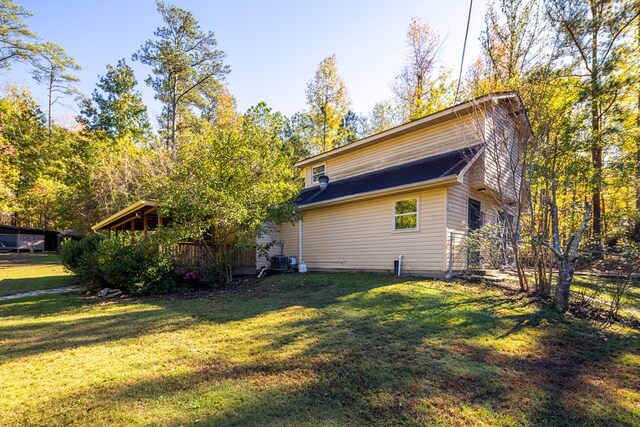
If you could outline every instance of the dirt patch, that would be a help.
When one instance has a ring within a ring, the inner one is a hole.
[[[143,301],[161,301],[184,300],[189,300],[214,297],[220,295],[251,293],[259,289],[259,284],[261,280],[254,277],[247,277],[235,281],[228,285],[218,288],[213,289],[209,288],[189,290],[185,292],[161,295],[141,296],[122,295],[117,299],[125,299],[130,300],[135,299]],[[100,299],[96,294],[89,294],[88,298]]]

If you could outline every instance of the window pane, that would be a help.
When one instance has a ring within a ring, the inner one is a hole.
[[[312,168],[312,181],[315,182],[318,180],[318,177],[324,174],[325,174],[325,165],[319,165],[321,166],[316,166]]]
[[[395,230],[410,229],[417,229],[417,215],[407,215],[399,216],[395,217]]]
[[[399,201],[395,203],[395,214],[399,215],[400,214],[413,213],[417,213],[417,199],[410,199],[408,200]]]

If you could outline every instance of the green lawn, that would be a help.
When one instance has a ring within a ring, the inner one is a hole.
[[[7,254],[0,254],[0,296],[36,290],[58,288],[71,285],[71,276],[66,272],[60,264],[58,255],[49,254],[18,254],[11,253]]]
[[[622,306],[620,310],[620,314],[626,317],[640,321],[640,286],[637,282],[629,281],[622,279],[615,279],[604,277],[598,277],[581,274],[576,274],[572,287],[572,292],[576,300],[585,299],[589,300],[594,304],[600,304],[604,309],[608,309],[613,294],[616,287],[625,284],[628,286],[622,298]]]
[[[3,426],[20,425],[373,425],[640,425],[640,333],[617,326],[605,330],[572,316],[561,317],[524,296],[481,285],[397,278],[385,275],[355,274],[309,274],[272,276],[256,285],[192,300],[161,298],[106,301],[71,295],[47,295],[0,302],[0,418]]]

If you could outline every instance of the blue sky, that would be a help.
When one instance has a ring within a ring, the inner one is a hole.
[[[417,16],[428,22],[443,37],[442,62],[457,74],[462,50],[469,0],[438,1],[434,0],[356,1],[231,1],[175,0],[173,4],[192,11],[203,29],[215,31],[220,49],[226,52],[231,71],[227,81],[241,111],[263,100],[274,109],[290,115],[305,107],[304,91],[321,58],[336,52],[339,71],[346,84],[356,113],[368,113],[375,102],[392,97],[390,87],[406,59],[405,34],[411,18]],[[82,66],[80,90],[86,95],[92,92],[99,75],[104,74],[106,65],[124,58],[134,67],[139,85],[153,119],[161,108],[153,99],[153,91],[143,83],[150,70],[145,66],[131,61],[131,56],[162,22],[152,0],[119,0],[99,1],[77,0],[14,0],[34,13],[26,22],[42,39],[58,43]],[[483,0],[475,0],[465,62],[465,69],[476,59],[486,6]],[[15,66],[12,71],[0,71],[0,81],[5,84],[22,84],[30,87],[40,102],[44,102],[44,91],[36,87],[26,70]],[[58,117],[75,113],[77,109],[72,100],[67,100],[68,107],[56,108]]]

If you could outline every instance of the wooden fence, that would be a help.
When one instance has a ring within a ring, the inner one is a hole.
[[[181,242],[164,249],[170,252],[175,265],[183,267],[191,267],[200,265],[201,262],[208,262],[204,249],[201,243],[193,242]],[[234,251],[232,262],[233,267],[256,268],[256,247],[250,247]]]

